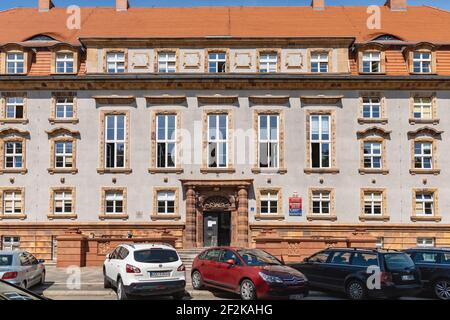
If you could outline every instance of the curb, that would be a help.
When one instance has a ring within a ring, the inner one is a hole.
[[[116,293],[112,290],[45,290],[40,294],[47,297],[64,296],[104,296],[102,297],[109,296],[116,296]],[[211,297],[211,298],[215,297],[211,292],[207,291],[199,291],[191,289],[186,289],[186,293],[192,297]]]

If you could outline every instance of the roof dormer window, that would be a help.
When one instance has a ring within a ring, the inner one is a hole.
[[[369,51],[363,53],[362,62],[363,66],[362,67],[364,73],[377,73],[381,72],[381,53],[376,51]]]
[[[24,68],[25,64],[24,53],[22,52],[10,52],[12,53],[7,53],[6,59],[7,69],[7,73],[10,74],[20,74],[24,73]]]
[[[417,51],[413,53],[413,72],[416,73],[431,73],[432,57],[432,56],[431,52],[425,51]]]
[[[74,54],[71,52],[62,52],[56,54],[56,73],[73,73],[74,71]]]

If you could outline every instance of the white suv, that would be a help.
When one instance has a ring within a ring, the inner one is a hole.
[[[184,296],[186,283],[185,268],[176,251],[172,246],[165,244],[147,243],[149,244],[124,244],[120,245],[111,253],[107,255],[103,266],[104,282],[104,287],[109,288],[113,287],[117,289],[117,296],[119,300],[125,300],[130,296],[141,296],[172,295],[175,299],[180,299]]]

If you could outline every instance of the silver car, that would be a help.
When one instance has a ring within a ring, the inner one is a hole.
[[[42,260],[38,260],[31,254],[25,251],[0,251],[0,279],[16,285],[26,289],[38,284],[45,284],[45,267]]]

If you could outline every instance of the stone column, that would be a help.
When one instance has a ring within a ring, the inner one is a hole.
[[[186,217],[185,228],[184,243],[183,248],[191,248],[195,247],[196,243],[196,219],[195,192],[192,186],[187,188],[186,195]]]
[[[238,208],[237,227],[238,231],[237,238],[237,246],[248,247],[249,243],[248,242],[248,235],[249,231],[248,220],[248,192],[246,188],[240,185],[238,193]]]

